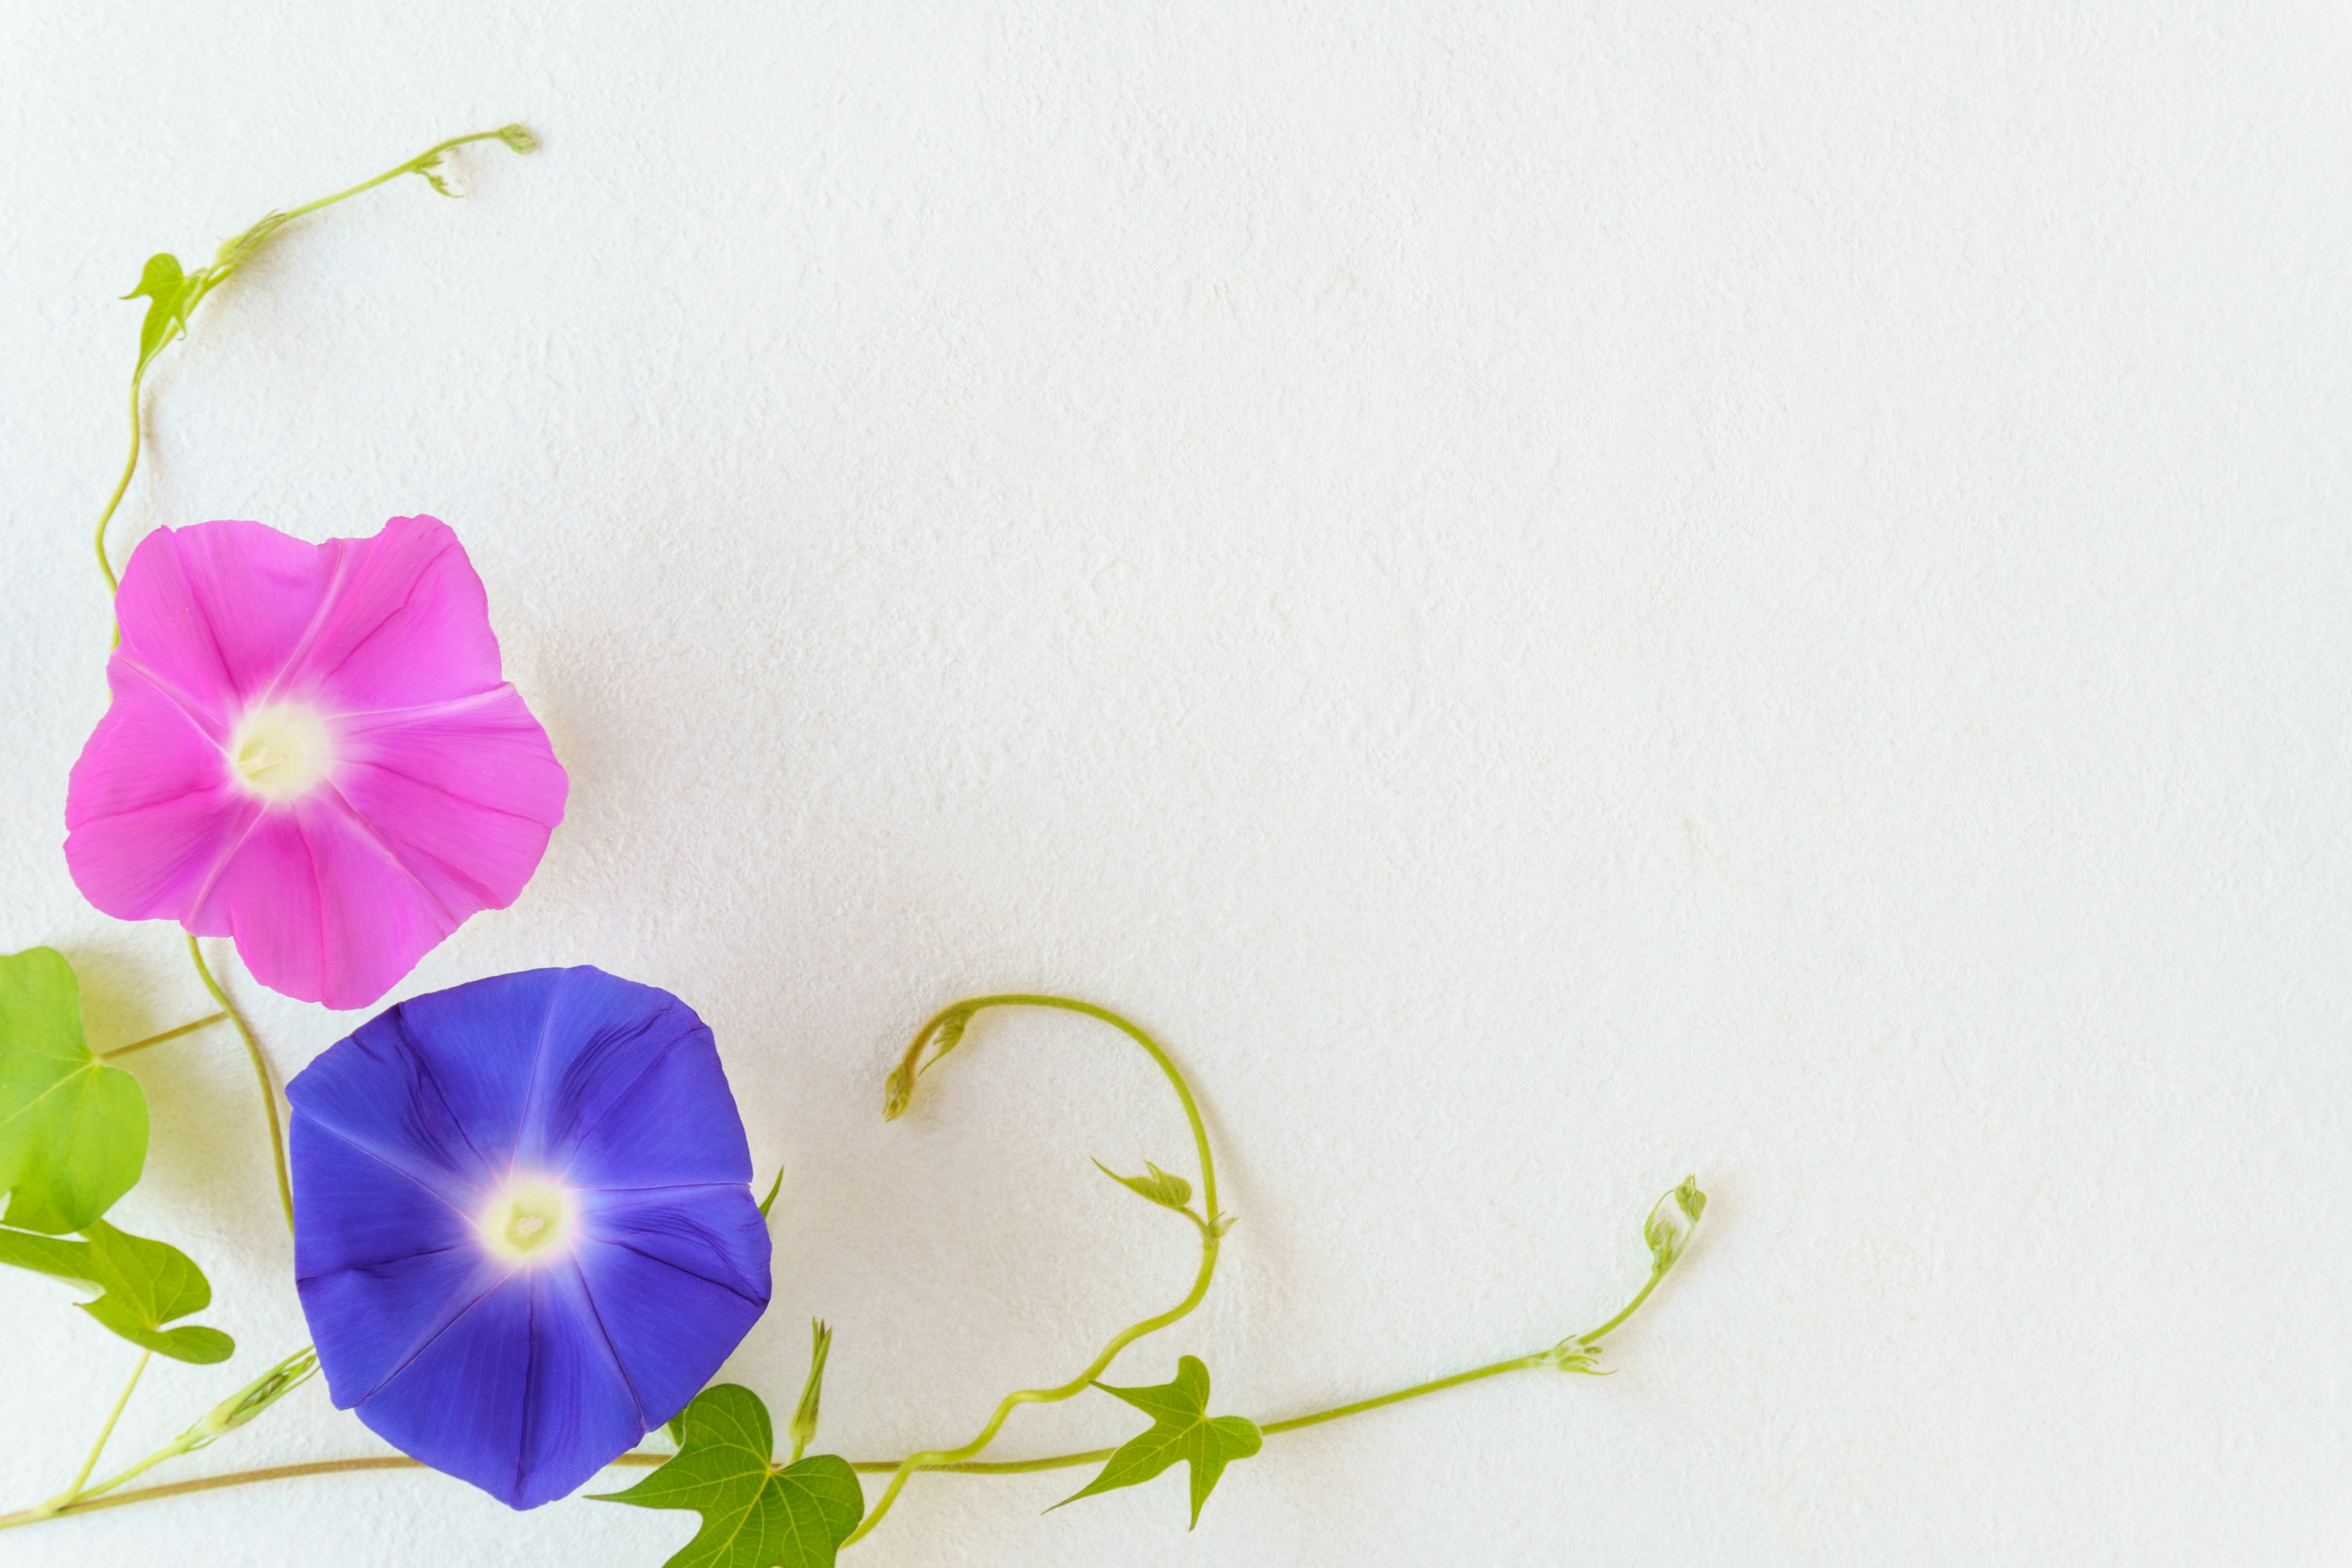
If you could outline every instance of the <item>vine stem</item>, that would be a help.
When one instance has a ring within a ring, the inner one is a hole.
[[[141,400],[144,372],[149,362],[142,360],[131,379],[129,396],[130,443],[128,455],[121,476],[97,522],[94,542],[97,557],[110,596],[119,589],[119,580],[110,563],[105,541],[110,521],[125,495],[139,461],[142,446]]]
[[[0,1530],[68,1513],[79,1513],[207,1490],[268,1481],[349,1472],[425,1468],[419,1461],[403,1457],[385,1456],[310,1462],[254,1469],[163,1484],[0,1515]],[[1260,1425],[1261,1434],[1271,1437],[1351,1416],[1505,1373],[1558,1364],[1556,1347],[1367,1398]],[[1105,1461],[1117,1450],[1107,1447],[1021,1460],[923,1463],[920,1469],[951,1474],[1003,1476],[1044,1472]],[[1588,1349],[1622,1325],[1649,1299],[1668,1268],[1654,1268],[1650,1278],[1623,1309],[1603,1325],[1569,1342]],[[925,1457],[918,1454],[904,1459],[852,1461],[852,1468],[861,1474],[898,1474]],[[608,1468],[657,1468],[675,1457],[667,1453],[634,1451],[618,1456]]]
[[[181,319],[184,324],[205,295],[231,274],[268,237],[289,223],[412,173],[424,174],[436,165],[441,154],[468,143],[499,139],[519,153],[532,150],[538,143],[519,125],[451,138],[377,175],[344,190],[283,213],[271,213],[225,246],[215,261],[194,275],[201,279],[195,292],[188,299]],[[119,578],[110,563],[106,539],[111,521],[125,496],[139,462],[142,442],[141,401],[144,373],[163,345],[159,342],[152,353],[143,354],[131,379],[129,400],[130,447],[122,472],[95,526],[94,549],[110,595],[119,590]],[[119,622],[114,636],[120,645]]]
[[[215,1013],[163,1032],[99,1054],[100,1059],[110,1059],[128,1055],[182,1037],[226,1019],[229,1015],[226,1012]]]
[[[294,1212],[285,1142],[274,1087],[257,1037],[210,971],[202,953],[198,938],[192,932],[187,935],[188,951],[204,984],[239,1034],[254,1069],[263,1102],[272,1148],[278,1188],[289,1234],[294,1230]]]
[[[31,1511],[37,1517],[53,1516],[79,1499],[152,1358],[152,1352],[142,1349],[131,1373],[110,1412],[79,1471],[68,1487],[57,1498]]]
[[[892,1104],[900,1110],[921,1069],[921,1051],[937,1036],[943,1040],[934,1064],[961,1040],[962,1026],[985,1008],[1022,1006],[1063,1010],[1093,1018],[1118,1029],[1148,1054],[1173,1087],[1191,1128],[1202,1173],[1202,1215],[1183,1211],[1200,1230],[1202,1255],[1191,1289],[1175,1306],[1115,1333],[1086,1368],[1066,1383],[1047,1388],[1021,1389],[1004,1396],[978,1434],[959,1447],[912,1453],[891,1467],[890,1479],[879,1499],[842,1544],[845,1547],[870,1533],[888,1512],[914,1472],[948,1468],[973,1459],[992,1442],[1018,1405],[1065,1401],[1089,1388],[1129,1343],[1174,1323],[1195,1309],[1209,1289],[1219,1255],[1221,1231],[1213,1151],[1196,1100],[1172,1058],[1148,1033],[1120,1016],[1097,1005],[1068,998],[1037,994],[1002,994],[960,1002],[934,1015],[916,1034],[893,1077]]]

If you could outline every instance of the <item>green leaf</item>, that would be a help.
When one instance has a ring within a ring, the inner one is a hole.
[[[1240,1416],[1209,1417],[1204,1414],[1210,1390],[1209,1373],[1200,1359],[1188,1355],[1181,1357],[1176,1378],[1167,1384],[1123,1389],[1098,1383],[1095,1385],[1152,1416],[1152,1427],[1119,1447],[1091,1483],[1054,1507],[1057,1508],[1083,1498],[1150,1480],[1181,1459],[1190,1466],[1192,1524],[1196,1526],[1200,1510],[1228,1462],[1257,1455],[1264,1438],[1255,1423]]]
[[[704,1390],[687,1406],[685,1440],[678,1455],[626,1491],[598,1498],[641,1507],[693,1510],[702,1515],[701,1528],[663,1568],[833,1568],[840,1546],[864,1517],[864,1499],[856,1474],[846,1461],[835,1456],[814,1456],[779,1468],[772,1460],[772,1429],[766,1408],[755,1394],[737,1384],[719,1384]]]
[[[206,1308],[211,1299],[210,1286],[196,1265],[174,1247],[126,1234],[99,1220],[85,1228],[86,1240],[79,1241],[0,1228],[0,1262],[92,1286],[102,1293],[97,1300],[79,1305],[101,1324],[137,1345],[184,1362],[209,1364],[226,1360],[235,1351],[232,1337],[215,1329],[193,1324],[167,1330],[162,1325]]]
[[[185,330],[190,310],[202,293],[201,277],[186,277],[177,258],[170,253],[157,253],[147,260],[138,285],[122,299],[147,298],[151,301],[142,328],[139,366],[142,370],[169,341]]]
[[[0,959],[0,1189],[9,1195],[2,1223],[56,1236],[87,1228],[135,1184],[142,1170],[149,1137],[148,1109],[139,1082],[128,1072],[103,1065],[90,1053],[84,1037],[78,982],[68,963],[52,949],[38,947]]]
[[[1186,1179],[1165,1171],[1150,1162],[1146,1163],[1147,1175],[1130,1177],[1118,1174],[1096,1159],[1095,1163],[1106,1175],[1154,1204],[1179,1212],[1186,1212],[1192,1188]]]

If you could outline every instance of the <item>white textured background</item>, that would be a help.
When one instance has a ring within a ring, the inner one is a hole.
[[[322,538],[426,510],[467,541],[517,679],[572,772],[572,809],[529,892],[436,952],[400,994],[515,967],[588,961],[681,992],[717,1026],[762,1167],[786,1168],[775,1306],[730,1369],[788,1408],[813,1313],[837,1325],[824,1443],[862,1458],[962,1436],[1002,1390],[1067,1376],[1108,1331],[1181,1293],[1189,1236],[1086,1163],[1184,1163],[1183,1130],[1143,1062],[1075,1023],[1001,1016],[887,1129],[880,1080],[907,1031],[943,1000],[1007,985],[1077,991],[1160,1029],[1200,1083],[1241,1222],[1208,1308],[1119,1364],[1133,1383],[1202,1353],[1224,1409],[1269,1417],[1537,1347],[1599,1321],[1641,1275],[1640,1214],[1690,1169],[1716,1196],[1706,1240],[1596,1381],[1529,1375],[1271,1443],[1185,1532],[1178,1479],[1038,1518],[1076,1477],[924,1479],[856,1561],[882,1564],[2335,1562],[2352,1550],[2347,1112],[2352,1106],[2352,26],[2340,6],[2070,5],[736,5],[0,6],[1,950],[52,942],[81,965],[102,1047],[203,1010],[171,928],[112,925],[79,902],[59,855],[65,773],[101,706],[106,613],[85,531],[113,476],[140,305],[114,302],[153,248],[183,255],[457,132],[526,119],[545,153],[470,158],[463,204],[407,182],[301,226],[217,297],[153,378],[153,447],[116,531],[236,516]],[[405,1473],[315,1479],[149,1505],[0,1537],[7,1563],[644,1564],[686,1540],[694,1521],[572,1500],[520,1518],[457,1484]],[[117,1440],[136,1454],[302,1337],[245,1064],[220,1033],[136,1058],[157,1115],[149,1176],[118,1216],[199,1257],[242,1350],[226,1370],[158,1364]],[[5,1277],[0,1507],[60,1485],[132,1358],[45,1280]],[[315,1388],[176,1474],[379,1450]],[[1124,1436],[1129,1415],[1099,1396],[1013,1424],[1010,1456]],[[358,1021],[262,996],[237,974],[284,1071]]]

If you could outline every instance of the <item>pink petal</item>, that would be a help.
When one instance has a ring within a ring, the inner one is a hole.
[[[482,586],[451,531],[429,517],[394,519],[375,537],[309,545],[252,522],[216,522],[151,534],[133,552],[117,601],[124,640],[108,667],[115,702],[88,742],[68,786],[67,857],[78,884],[98,908],[123,918],[176,918],[194,934],[233,936],[250,972],[273,990],[340,1008],[372,1003],[474,911],[510,904],[537,866],[565,805],[568,783],[544,732],[501,674]],[[257,799],[233,773],[225,751],[247,710],[280,701],[310,707],[333,736],[335,755],[322,782],[292,801]]]
[[[234,936],[241,958],[257,979],[282,994],[342,1009],[362,1006],[380,996],[457,925],[463,917],[444,908],[329,790],[265,815],[229,861],[205,903],[185,922],[193,931]]]
[[[441,708],[343,720],[338,724],[336,789],[389,851],[459,921],[484,908],[505,908],[519,895],[541,858],[553,827],[562,821],[569,783],[541,726],[509,686],[478,699]]]
[[[216,868],[244,835],[262,807],[232,784],[222,751],[199,727],[197,721],[140,670],[118,658],[109,669],[115,698],[70,773],[68,794],[66,857],[76,883],[97,909],[118,919],[171,918],[192,907]]]
[[[436,519],[394,518],[372,539],[332,541],[328,548],[340,551],[332,593],[308,641],[290,662],[278,687],[281,694],[308,698],[314,692],[323,706],[346,713],[415,708],[475,696],[501,685],[499,654],[488,624],[484,588],[453,532]]]
[[[180,530],[158,529],[142,540],[125,568],[115,605],[123,641],[114,658],[137,664],[222,741],[237,712],[270,688],[312,623],[327,594],[333,554],[253,521],[215,521]]]

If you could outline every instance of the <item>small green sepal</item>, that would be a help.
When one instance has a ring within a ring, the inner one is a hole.
[[[1095,1159],[1096,1167],[1118,1184],[1155,1205],[1179,1212],[1187,1212],[1192,1188],[1186,1179],[1165,1171],[1150,1162],[1146,1162],[1147,1174],[1139,1176],[1121,1175]]]
[[[1591,1375],[1612,1375],[1598,1366],[1601,1347],[1586,1343],[1581,1338],[1571,1337],[1561,1341],[1546,1354],[1546,1363],[1551,1369],[1566,1373]]]

